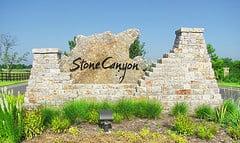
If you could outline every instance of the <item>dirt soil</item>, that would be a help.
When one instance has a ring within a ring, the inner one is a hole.
[[[142,119],[136,118],[128,121],[128,120],[123,121],[121,124],[113,124],[113,129],[112,127],[111,133],[105,134],[97,125],[93,125],[86,123],[80,123],[82,124],[75,126],[79,129],[80,133],[76,135],[75,136],[71,134],[66,132],[66,133],[57,134],[50,131],[51,130],[46,130],[43,134],[30,140],[25,140],[24,143],[79,143],[116,143],[129,142],[129,141],[123,138],[118,138],[112,134],[115,132],[120,131],[126,131],[139,132],[141,129],[146,128],[150,129],[152,131],[161,133],[166,134],[166,131],[170,129],[171,127],[171,123],[173,119],[174,118],[168,115],[163,115],[160,119],[150,120],[146,119]],[[195,136],[191,136],[187,137],[188,142],[191,143],[235,143],[240,142],[240,141],[234,141],[231,137],[227,135],[223,128],[221,128],[215,136],[214,138],[208,141],[200,139]],[[193,119],[197,122],[199,121],[195,119]]]

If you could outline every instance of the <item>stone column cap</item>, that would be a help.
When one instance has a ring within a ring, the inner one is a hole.
[[[50,54],[53,53],[51,54],[57,53],[61,53],[61,51],[57,48],[34,48],[33,50],[32,48],[32,53],[35,54]]]
[[[185,33],[203,33],[204,32],[204,28],[192,28],[182,27],[174,32],[176,33],[174,34]]]

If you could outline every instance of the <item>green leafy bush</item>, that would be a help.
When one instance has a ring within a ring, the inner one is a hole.
[[[55,119],[54,117],[51,123],[51,127],[52,131],[56,133],[60,133],[66,130],[70,125],[70,123],[68,119],[63,118],[59,117],[55,117]]]
[[[187,115],[188,111],[188,105],[184,102],[180,102],[182,103],[177,103],[173,106],[171,110],[171,114],[174,116],[183,115]]]
[[[214,137],[219,129],[217,125],[214,123],[210,123],[205,122],[198,124],[196,127],[196,134],[199,138],[204,139],[210,140],[211,139]]]
[[[121,114],[117,113],[113,113],[113,122],[116,123],[121,123],[124,119],[124,118]]]
[[[93,110],[89,112],[88,115],[87,121],[92,124],[97,124],[99,120],[99,112],[95,111],[97,110]]]
[[[175,119],[173,123],[173,130],[177,132],[178,134],[185,135],[193,135],[194,133],[195,124],[193,122],[190,118],[184,115],[178,115]]]
[[[139,99],[141,100],[136,100],[134,106],[135,110],[134,108],[134,114],[136,117],[145,118],[158,118],[160,115],[163,109],[163,108],[159,101],[152,100],[146,99]]]
[[[188,143],[188,142],[185,136],[183,136],[179,135],[174,132],[170,131],[167,132],[171,140],[172,140],[176,143]]]
[[[205,104],[201,105],[195,109],[195,113],[197,118],[201,119],[205,119],[209,120],[213,119],[214,115],[214,112],[213,107],[212,109],[210,105],[203,105]]]
[[[77,127],[70,127],[68,130],[68,131],[71,135],[76,136],[79,134],[79,131]]]
[[[30,139],[38,135],[42,134],[44,128],[43,121],[42,117],[39,111],[27,111],[25,115],[24,122],[24,129],[25,137],[28,139]]]
[[[14,96],[4,91],[2,91],[2,92],[0,95],[0,142],[20,142],[23,136],[24,125],[23,122],[23,97],[22,95]]]
[[[228,126],[227,131],[227,132],[233,139],[238,140],[240,139],[240,124],[239,122],[238,126]]]
[[[45,108],[41,108],[40,111],[42,116],[43,122],[43,123],[45,126],[49,126],[50,125],[53,118],[60,115],[58,114],[61,114],[61,111],[55,108],[49,107],[43,107]]]

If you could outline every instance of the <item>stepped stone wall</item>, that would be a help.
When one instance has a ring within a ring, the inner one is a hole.
[[[142,92],[142,95],[146,94],[146,96],[160,100],[165,106],[166,111],[177,102],[187,102],[192,109],[200,104],[208,104],[214,106],[219,105],[222,101],[218,86],[214,74],[212,67],[211,61],[207,52],[206,44],[203,35],[204,29],[200,28],[181,28],[175,32],[176,36],[174,43],[173,49],[168,53],[164,54],[163,58],[159,59],[157,63],[155,63],[151,70],[146,72],[146,74],[143,78],[139,80],[140,87],[138,89],[139,92]]]
[[[84,98],[93,98],[99,100],[115,100],[123,98],[132,98],[145,97],[157,99],[164,104],[166,111],[177,102],[187,102],[192,109],[198,105],[203,103],[215,106],[220,104],[222,101],[212,67],[210,59],[207,52],[206,45],[203,35],[203,29],[199,28],[182,28],[176,31],[176,37],[173,48],[170,52],[166,54],[153,65],[151,71],[146,71],[144,76],[141,67],[137,70],[127,70],[125,78],[121,84],[118,79],[123,75],[125,69],[114,70],[116,69],[102,69],[102,68],[79,70],[80,61],[74,64],[74,60],[79,58],[84,59],[89,62],[96,63],[103,61],[107,57],[114,57],[106,64],[110,65],[114,62],[136,64],[133,60],[129,59],[129,46],[139,35],[138,29],[131,29],[115,35],[107,32],[86,37],[84,36],[78,36],[76,40],[76,47],[71,51],[69,55],[61,58],[61,54],[59,50],[55,48],[43,49],[33,49],[33,66],[27,88],[25,99],[25,105],[28,107],[34,107],[45,104],[50,105],[60,105],[66,101]],[[76,68],[77,70],[71,72],[70,68]]]

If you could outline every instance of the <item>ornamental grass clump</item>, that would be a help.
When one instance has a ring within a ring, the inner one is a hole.
[[[212,120],[214,117],[214,110],[210,105],[206,105],[205,104],[198,106],[195,110],[195,114],[197,118],[201,119]]]
[[[239,105],[232,100],[228,99],[230,100],[225,100],[223,104],[220,106],[216,108],[215,113],[215,121],[223,125],[237,126],[240,121],[240,109]]]
[[[150,119],[159,117],[163,109],[163,108],[160,102],[152,100],[146,99],[121,99],[121,100],[113,102],[106,101],[84,100],[72,101],[64,104],[63,108],[63,115],[73,124],[84,121],[94,124],[98,123],[99,117],[99,113],[103,110],[111,110],[113,113],[114,117],[114,122],[119,123],[123,120],[126,119],[132,119],[133,117],[146,118],[150,118]],[[54,111],[46,110],[46,109],[42,111],[49,113]],[[46,115],[44,116],[48,117],[46,119],[48,123],[50,119],[51,118]]]
[[[130,119],[134,117],[135,107],[134,109],[135,103],[136,102],[132,99],[123,99],[121,100],[116,102],[115,105],[114,111],[117,113],[121,114],[126,119]]]
[[[121,123],[124,119],[123,115],[122,115],[118,113],[113,113],[113,122],[116,123]]]
[[[176,103],[171,109],[171,115],[175,116],[182,115],[187,115],[189,107],[188,106],[185,102],[180,102],[182,103]]]
[[[58,116],[60,115],[62,111],[56,108],[50,107],[44,107],[40,109],[40,111],[43,121],[44,126],[48,126],[50,125],[53,118]]]
[[[223,121],[225,125],[238,126],[238,125],[240,122],[240,106],[235,102],[233,101],[235,100],[230,99],[225,101],[224,102],[223,104],[226,108],[226,115],[224,117],[224,121]]]
[[[16,142],[20,142],[23,137],[24,124],[23,123],[23,97],[22,95],[14,96],[10,93],[2,90],[2,92],[0,95],[0,142],[10,142],[8,143]]]
[[[65,104],[64,103],[63,109],[63,113],[66,118],[73,124],[78,122],[86,120],[84,121],[86,121],[88,117],[88,113],[90,104],[89,101],[85,100],[79,100],[77,101],[72,101]]]
[[[158,101],[146,99],[138,99],[140,100],[136,100],[134,106],[135,110],[134,108],[134,114],[136,117],[143,118],[147,118],[151,119],[158,118],[160,115],[163,109],[163,108],[160,102]]]

